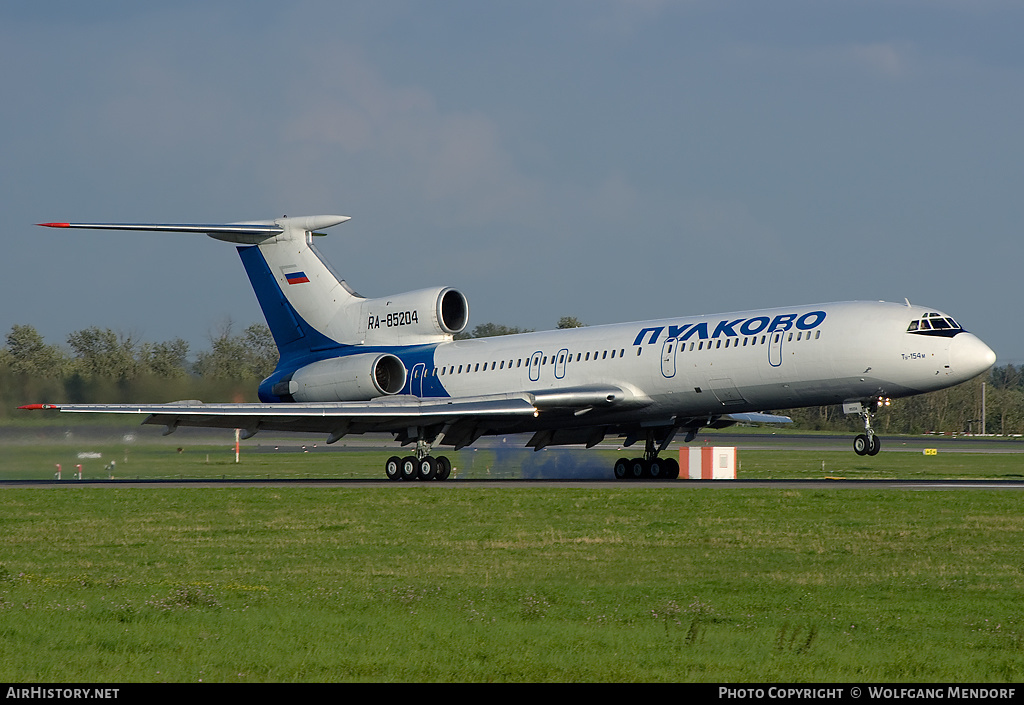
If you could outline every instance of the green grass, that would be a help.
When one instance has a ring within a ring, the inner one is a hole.
[[[1024,520],[1017,491],[916,491],[709,488],[683,481],[671,488],[632,483],[614,487],[530,488],[512,482],[499,489],[439,482],[368,488],[244,488],[88,487],[68,480],[65,488],[0,489],[0,682],[277,681],[970,681],[1018,681],[1024,678]],[[354,448],[330,452],[258,452],[251,440],[236,466],[231,443],[177,446],[174,438],[133,442],[78,433],[69,439],[28,438],[2,446],[0,479],[49,479],[60,461],[66,475],[81,462],[87,477],[103,477],[111,459],[118,478],[305,477],[380,478],[383,460],[395,451]],[[895,443],[873,459],[827,449],[740,450],[741,478],[1020,478],[1024,464],[1019,453],[955,453],[938,441],[938,456],[899,451]],[[527,451],[483,448],[450,454],[460,477],[607,476],[619,449]],[[99,459],[78,459],[79,452],[100,453]]]
[[[614,488],[482,488],[433,485],[360,489],[259,488],[237,489],[104,488],[3,490],[0,494],[0,680],[13,681],[823,681],[1019,681],[1024,675],[1024,615],[1018,597],[1024,587],[1024,523],[1016,492],[945,492]]]

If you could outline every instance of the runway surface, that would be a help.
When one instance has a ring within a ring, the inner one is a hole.
[[[232,479],[224,480],[197,479],[193,480],[1,480],[0,488],[80,488],[93,487],[122,488],[228,488],[259,487],[294,488],[305,487],[336,488],[385,487],[399,491],[423,491],[434,487],[442,490],[479,489],[570,488],[579,489],[654,489],[683,491],[706,489],[726,490],[731,489],[870,489],[916,491],[931,490],[1011,490],[1024,491],[1024,481],[934,480],[708,480],[634,481],[600,480],[526,480],[515,479],[495,480],[454,479],[442,482],[392,481],[385,479],[328,479],[320,480],[298,479]]]

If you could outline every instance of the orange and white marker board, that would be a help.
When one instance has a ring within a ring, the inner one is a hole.
[[[680,470],[679,479],[702,480],[736,479],[737,459],[737,447],[719,447],[703,446],[701,447],[688,447],[679,449],[679,458]]]

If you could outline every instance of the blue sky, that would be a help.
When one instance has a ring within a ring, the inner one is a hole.
[[[1024,6],[1009,1],[757,2],[644,0],[416,2],[51,2],[0,3],[0,196],[4,217],[0,331],[27,322],[58,343],[73,331],[97,324],[153,341],[183,337],[198,350],[229,317],[240,328],[263,318],[233,247],[201,236],[50,230],[31,225],[42,221],[216,222],[323,213],[353,216],[317,245],[358,292],[374,297],[436,285],[456,286],[470,299],[471,326],[486,321],[543,329],[565,314],[596,323],[840,300],[909,300],[947,312],[992,345],[1002,362],[1024,363],[1024,339],[1016,307],[1022,287],[1024,160]]]

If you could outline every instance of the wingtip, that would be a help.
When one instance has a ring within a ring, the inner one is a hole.
[[[71,223],[46,222],[48,223],[38,223],[37,225],[42,227],[61,228],[69,228]]]
[[[30,404],[17,407],[20,410],[33,410],[56,409],[60,407],[50,404]]]

